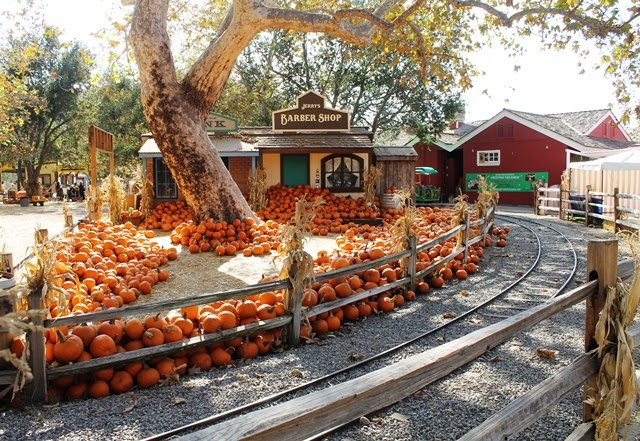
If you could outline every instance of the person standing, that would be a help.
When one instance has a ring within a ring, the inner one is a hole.
[[[85,200],[85,191],[84,182],[82,181],[80,181],[78,187],[78,194],[81,202]]]

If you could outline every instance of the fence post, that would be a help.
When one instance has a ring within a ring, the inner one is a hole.
[[[34,403],[44,403],[47,398],[47,387],[46,370],[45,351],[44,322],[46,311],[43,302],[43,295],[41,290],[30,292],[28,296],[28,311],[40,311],[42,312],[32,317],[31,323],[35,328],[27,333],[27,337],[29,349],[29,362],[33,375],[33,379],[27,388],[26,401]]]
[[[620,211],[618,209],[620,201],[618,196],[619,192],[619,188],[615,187],[617,188],[614,188],[614,220],[613,231],[615,234],[618,230],[617,226],[618,224],[618,220],[620,215]]]
[[[462,238],[462,244],[464,248],[463,259],[463,263],[465,264],[467,263],[468,251],[467,243],[469,238],[470,220],[470,214],[468,209],[467,211],[466,209],[464,223],[465,221],[465,229]]]
[[[587,248],[587,275],[588,281],[597,279],[598,285],[597,291],[591,296],[586,299],[585,333],[584,340],[585,353],[597,348],[597,344],[594,337],[596,325],[598,321],[599,315],[605,304],[606,300],[607,287],[611,286],[615,286],[617,277],[617,265],[618,243],[616,240],[608,239],[606,240],[589,240]],[[586,403],[586,399],[596,393],[595,382],[595,377],[591,377],[585,382],[583,406],[583,421],[587,422],[592,420],[592,407]]]
[[[585,212],[585,226],[589,226],[589,207],[590,199],[591,185],[587,185],[585,196],[584,206]]]
[[[292,259],[292,265],[289,272],[290,274],[290,279],[292,283],[292,288],[289,289],[289,296],[287,308],[289,314],[292,314],[292,318],[289,329],[287,333],[287,341],[290,346],[297,346],[300,341],[300,326],[302,319],[302,303],[304,292],[304,286],[302,286],[302,292],[300,292],[293,282],[294,281],[299,270],[299,263],[296,259]]]
[[[410,279],[410,290],[415,291],[416,285],[416,275],[417,253],[417,238],[413,235],[409,235],[409,248],[411,251],[408,262],[408,268]]]
[[[563,201],[563,196],[565,192],[565,190],[561,187],[558,194],[559,202],[558,216],[559,220],[563,220],[563,208],[562,210],[564,199]]]
[[[539,215],[539,185],[536,183],[534,186],[534,215]]]

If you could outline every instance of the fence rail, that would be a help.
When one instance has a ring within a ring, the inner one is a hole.
[[[560,219],[583,218],[586,225],[606,223],[611,225],[614,231],[625,228],[629,229],[640,230],[640,210],[623,206],[620,200],[640,200],[640,195],[630,194],[622,194],[616,187],[613,193],[591,191],[591,186],[587,186],[586,190],[582,192],[550,187],[536,187],[535,196],[534,215],[556,213]]]
[[[314,281],[321,282],[357,273],[408,257],[413,264],[408,265],[408,274],[396,281],[310,308],[301,306],[304,288],[295,292],[291,281],[287,279],[261,283],[231,290],[186,296],[179,299],[155,302],[77,315],[70,315],[54,318],[46,318],[48,311],[42,307],[42,292],[33,292],[29,294],[30,309],[43,311],[32,319],[39,329],[27,333],[30,349],[30,362],[34,375],[28,389],[28,399],[40,404],[46,400],[48,381],[62,376],[80,374],[104,368],[120,366],[146,359],[276,328],[284,327],[290,345],[298,345],[300,338],[300,322],[303,317],[318,315],[336,308],[398,287],[407,286],[411,289],[415,288],[416,281],[463,252],[463,261],[466,261],[468,248],[486,236],[492,228],[495,206],[491,206],[484,218],[471,222],[468,215],[463,223],[439,236],[418,245],[415,236],[410,237],[409,249],[377,259],[315,275]],[[232,299],[242,299],[253,295],[276,290],[289,290],[296,301],[291,303],[293,307],[282,316],[190,338],[175,342],[56,367],[47,367],[45,362],[44,329],[87,323],[94,323],[117,318],[137,317],[166,312],[188,306],[199,305]],[[434,246],[443,243],[459,234],[463,236],[462,245],[447,256],[432,263],[420,271],[416,271],[417,254]],[[13,383],[16,371],[0,371],[0,385]],[[478,236],[471,237],[468,233],[473,226],[482,230]],[[307,279],[305,286],[312,282]]]

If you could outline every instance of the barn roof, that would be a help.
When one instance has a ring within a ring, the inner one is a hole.
[[[587,153],[594,150],[607,149],[620,149],[633,145],[633,141],[620,141],[587,136],[586,133],[590,133],[595,125],[608,116],[615,118],[610,110],[606,110],[604,114],[602,110],[581,112],[573,112],[565,114],[556,114],[542,115],[531,113],[504,109],[493,117],[481,124],[473,130],[460,138],[455,144],[454,149],[468,141],[501,119],[506,117],[560,142],[580,152]]]

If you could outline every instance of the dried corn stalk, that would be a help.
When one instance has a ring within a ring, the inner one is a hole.
[[[377,182],[382,175],[382,167],[372,166],[367,168],[364,175],[363,185],[364,189],[364,194],[363,196],[366,206],[371,207],[377,212],[377,208],[375,205],[375,187]]]
[[[400,205],[399,210],[403,212],[403,215],[399,217],[390,229],[391,242],[394,244],[391,250],[392,254],[404,251],[409,248],[409,236],[416,236],[413,227],[416,221],[416,208],[411,197],[410,191],[406,188],[398,191],[397,195],[400,199]],[[400,259],[400,265],[406,272],[408,269],[408,257]]]
[[[628,286],[621,282],[615,287],[608,287],[606,301],[595,330],[595,339],[598,345],[597,352],[601,361],[600,370],[596,377],[596,391],[587,402],[593,406],[593,417],[596,427],[596,440],[617,441],[620,427],[629,423],[635,401],[639,398],[632,352],[633,342],[627,331],[635,318],[640,297],[640,237],[637,231],[631,237],[629,243],[635,262],[635,272],[632,284]]]
[[[320,196],[313,202],[307,201],[306,196],[297,200],[295,206],[295,211],[292,224],[280,226],[280,232],[282,239],[282,244],[278,249],[279,256],[283,259],[283,265],[280,274],[280,279],[289,278],[293,287],[291,291],[285,293],[284,302],[288,310],[292,309],[294,304],[294,300],[290,295],[291,292],[302,293],[305,285],[305,280],[314,280],[313,257],[304,251],[304,244],[309,230],[316,215],[315,209],[324,202]]]
[[[92,185],[89,188],[88,196],[86,199],[87,210],[90,220],[95,221],[101,220],[102,216],[102,210],[103,200],[102,193],[99,187]]]
[[[266,182],[267,176],[264,167],[257,167],[255,174],[250,175],[248,180],[249,192],[249,204],[253,211],[256,212],[263,209],[267,206],[266,191]]]
[[[451,223],[452,229],[464,223],[466,218],[469,211],[469,206],[467,202],[467,196],[461,194],[454,199],[453,217],[452,218]],[[456,248],[462,247],[463,243],[463,233],[461,230],[456,236]]]
[[[145,218],[151,216],[152,210],[152,201],[155,195],[153,183],[150,179],[142,180],[141,188],[141,192],[140,211],[142,217]]]
[[[479,193],[475,205],[479,220],[480,219],[484,219],[486,215],[491,207],[498,204],[499,194],[494,186],[489,185],[484,177],[480,175],[479,182]]]
[[[71,227],[72,225],[72,215],[69,207],[65,201],[62,202],[62,207],[64,219],[64,223],[65,227]]]
[[[112,223],[115,224],[121,223],[122,219],[121,214],[125,204],[125,194],[121,180],[114,175],[110,175],[109,179],[104,182],[101,187],[102,193],[107,195],[107,202],[109,213],[109,218]]]
[[[0,392],[0,400],[12,391],[12,399],[18,391],[22,390],[27,383],[33,379],[32,371],[28,362],[28,340],[21,357],[19,358],[9,349],[4,349],[0,350],[0,359],[9,363],[17,370],[17,374],[13,383]],[[43,312],[41,311],[21,311],[20,314],[16,313],[10,313],[0,316],[0,327],[4,331],[15,335],[19,335],[29,331],[34,331],[38,329],[28,322],[23,321],[24,316],[29,317]]]

